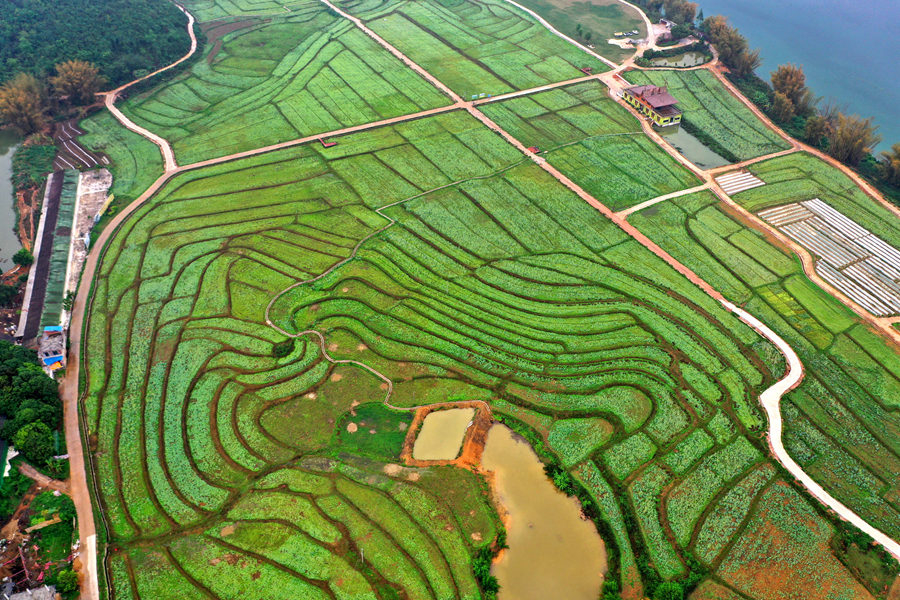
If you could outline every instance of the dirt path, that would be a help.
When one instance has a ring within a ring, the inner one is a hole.
[[[38,471],[32,466],[26,463],[20,463],[18,467],[18,471],[27,477],[35,481],[39,486],[60,492],[70,496],[70,490],[68,482],[51,478]]]
[[[198,43],[192,28],[195,22],[193,15],[181,6],[176,4],[178,8],[188,16],[187,30],[191,40],[191,47],[188,53],[177,61],[146,76],[128,83],[114,90],[98,94],[104,96],[104,103],[108,110],[128,129],[154,142],[160,149],[164,159],[166,173],[177,168],[173,150],[167,140],[134,123],[129,119],[114,105],[119,93],[131,86],[172,68],[187,60],[197,51]]]
[[[616,216],[622,219],[627,219],[628,216],[632,214],[661,202],[708,189],[713,185],[708,181],[702,185],[688,189],[675,192],[654,198],[616,213]]]
[[[118,214],[97,239],[85,265],[83,280],[92,282],[103,247],[125,220],[177,173],[310,142],[323,137],[331,137],[463,108],[506,139],[542,168],[615,223],[627,233],[777,346],[784,353],[790,367],[786,376],[762,394],[761,399],[769,417],[769,438],[776,458],[806,485],[817,498],[881,542],[893,553],[900,556],[896,543],[870,526],[824,491],[786,454],[781,441],[781,418],[778,405],[783,394],[799,383],[803,375],[802,365],[789,345],[753,316],[728,302],[720,293],[627,222],[624,215],[614,213],[541,158],[527,151],[523,144],[494,123],[476,108],[479,103],[467,103],[435,77],[417,65],[355,18],[342,11],[327,0],[321,0],[325,5],[352,22],[383,47],[453,100],[450,106],[378,122],[348,128],[180,167],[176,163],[167,140],[133,124],[114,106],[115,94],[128,86],[106,93],[106,104],[118,120],[131,130],[157,143],[166,159],[166,173],[143,194]],[[67,376],[60,391],[66,406],[66,431],[70,446],[72,475],[71,486],[79,516],[79,534],[86,543],[85,573],[87,582],[83,593],[92,600],[98,599],[96,540],[90,500],[88,493],[78,416],[78,379],[81,341],[85,316],[90,300],[91,286],[79,286],[70,329],[71,349]],[[713,181],[713,173],[700,170],[672,147],[639,116],[645,133],[704,181],[704,185],[677,194],[710,188],[719,193]],[[614,91],[623,87],[615,78],[632,60],[611,72],[513,93],[519,95],[558,88],[578,81],[599,78]],[[354,364],[369,371],[389,385],[385,401],[388,405],[393,385],[389,378],[365,364],[350,360],[337,360],[327,354],[323,336],[317,331],[307,331],[297,335],[316,335],[326,360],[338,364]],[[802,148],[821,157],[821,153],[808,148],[786,136],[725,81],[725,85],[766,123],[793,145],[785,154]],[[177,65],[196,51],[196,40],[192,33],[193,16],[188,13],[192,43],[191,53],[167,68]],[[879,201],[885,202],[863,181],[852,173],[853,180]],[[782,153],[752,160],[757,163]],[[650,33],[653,28],[640,10]],[[900,208],[892,211],[900,216]]]

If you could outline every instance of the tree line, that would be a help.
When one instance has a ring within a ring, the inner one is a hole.
[[[872,119],[848,113],[848,106],[831,101],[825,101],[806,85],[806,78],[802,67],[791,64],[781,65],[771,73],[769,83],[759,77],[754,72],[763,65],[759,50],[750,50],[747,39],[729,24],[726,17],[715,15],[703,20],[699,27],[717,48],[721,62],[730,70],[729,77],[742,92],[790,135],[824,151],[834,158],[856,169],[877,183],[894,188],[887,190],[896,200],[900,200],[900,143],[894,144],[889,152],[876,156],[873,150],[882,140]]]
[[[0,1],[0,84],[13,78],[21,72],[41,78],[48,77],[55,65],[67,60],[77,60],[94,63],[113,87],[142,76],[176,60],[190,49],[190,39],[186,32],[187,18],[173,3],[165,0],[6,0]]]

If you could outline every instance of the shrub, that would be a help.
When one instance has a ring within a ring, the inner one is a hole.
[[[681,584],[674,582],[664,582],[657,587],[653,595],[653,600],[684,600],[684,591]]]
[[[288,339],[277,343],[273,346],[273,355],[278,358],[283,358],[289,356],[293,352],[295,345],[295,341],[293,337]]]
[[[27,267],[33,264],[34,260],[34,256],[32,254],[27,248],[22,248],[13,255],[12,260],[16,265]]]

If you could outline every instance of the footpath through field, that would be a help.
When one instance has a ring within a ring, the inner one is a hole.
[[[803,366],[788,344],[758,319],[727,301],[720,293],[627,222],[625,217],[641,207],[704,189],[710,189],[732,205],[736,205],[714,181],[713,175],[802,149],[822,158],[849,175],[868,195],[889,206],[868,184],[843,165],[787,136],[750,103],[715,69],[711,69],[735,96],[750,107],[763,122],[792,144],[791,149],[720,169],[702,171],[671,146],[638,115],[645,133],[682,164],[703,179],[703,185],[657,198],[617,214],[582,189],[542,158],[529,152],[524,145],[476,108],[485,101],[466,102],[436,78],[369,29],[358,19],[340,10],[328,0],[319,0],[352,23],[454,101],[450,106],[320,134],[219,158],[178,167],[168,141],[131,122],[114,104],[117,94],[129,86],[185,61],[196,51],[197,42],[193,32],[194,17],[187,11],[192,47],[187,55],[172,65],[103,95],[110,111],[124,126],[158,144],[164,157],[166,172],[144,193],[115,216],[95,242],[84,266],[83,281],[89,283],[79,287],[73,310],[70,331],[71,348],[67,374],[61,388],[65,409],[66,435],[70,445],[71,475],[70,483],[79,517],[79,534],[85,545],[83,597],[99,600],[95,530],[90,496],[88,492],[80,426],[78,383],[84,320],[93,290],[89,284],[93,280],[104,246],[126,219],[175,175],[182,172],[311,142],[324,137],[332,137],[397,123],[463,108],[502,136],[525,155],[683,275],[781,350],[789,365],[788,373],[777,383],[762,393],[761,400],[769,418],[769,438],[774,456],[810,490],[812,494],[842,517],[869,534],[900,559],[900,545],[872,527],[818,486],[786,452],[781,441],[781,417],[779,407],[781,397],[803,379]],[[508,94],[493,101],[545,91],[592,79],[600,79],[611,89],[611,95],[635,114],[631,108],[615,94],[625,83],[618,74],[633,63],[633,58],[613,71]],[[390,393],[391,381],[367,365],[350,360],[388,382]],[[303,332],[318,335],[325,354],[324,341],[317,332]],[[554,32],[541,18],[537,20]],[[890,208],[900,217],[900,209]]]

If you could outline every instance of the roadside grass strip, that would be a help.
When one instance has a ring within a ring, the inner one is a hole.
[[[876,316],[888,316],[900,313],[900,251],[817,198],[762,211],[758,215],[785,233],[820,259],[814,267],[820,276]]]
[[[746,172],[739,172],[717,177],[716,181],[729,196],[740,192],[765,185],[763,181]]]
[[[589,67],[596,73],[607,71],[608,67],[601,61],[554,35],[526,13],[500,0],[485,0],[442,2],[434,0],[375,3],[356,0],[346,0],[337,3],[341,9],[364,21],[377,34],[466,100],[535,87],[584,76],[580,69]]]
[[[207,45],[206,55],[192,69],[167,85],[139,94],[119,106],[132,121],[169,140],[180,164],[191,163],[326,132],[449,105],[449,99],[345,19],[330,15],[323,4],[315,1],[278,19],[248,19],[226,26],[206,28],[215,41]]]
[[[624,76],[633,85],[646,85],[665,86],[678,101],[678,106],[684,113],[682,125],[686,130],[695,129],[711,139],[716,146],[731,154],[732,162],[747,160],[788,149],[790,145],[778,135],[772,131],[735,97],[708,70],[682,71],[676,70],[659,71],[631,71]]]

